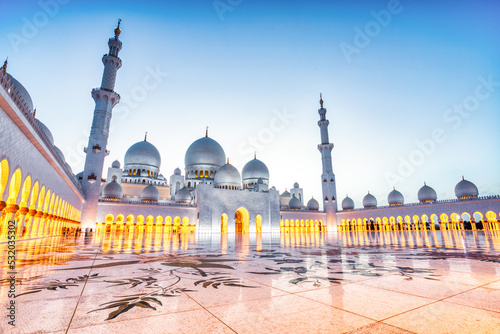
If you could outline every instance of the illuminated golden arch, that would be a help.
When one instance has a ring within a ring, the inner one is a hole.
[[[452,213],[450,216],[451,221],[454,223],[458,223],[460,219],[460,215],[459,215],[456,213]]]
[[[262,217],[260,214],[256,216],[256,231],[257,233],[261,233],[262,231]]]
[[[165,223],[167,224],[171,224],[172,222],[172,217],[170,216],[166,216],[165,219]]]
[[[182,224],[184,225],[188,225],[189,223],[189,218],[186,216],[182,218]]]
[[[9,166],[8,161],[5,159],[0,162],[0,200],[3,200],[3,193],[7,185],[9,177]]]
[[[47,212],[49,208],[51,193],[51,192],[52,191],[48,190],[45,197],[43,208],[43,213],[47,213]]]
[[[31,176],[28,175],[25,179],[21,192],[21,198],[19,206],[22,207],[26,207],[28,206],[28,202],[29,196],[31,192]]]
[[[147,226],[148,225],[152,225],[154,221],[154,217],[152,215],[148,215],[146,219]]]
[[[482,213],[477,211],[473,213],[474,220],[477,222],[485,220],[484,219],[484,217]]]
[[[134,219],[135,219],[134,215],[130,214],[128,215],[126,220],[127,224],[132,224],[134,223]]]
[[[119,214],[118,216],[117,214],[116,221],[118,223],[123,223],[125,218],[124,219],[124,215],[123,214]]]
[[[411,218],[413,219],[413,223],[417,224],[420,220],[420,217],[417,215],[415,215]]]
[[[235,215],[235,232],[249,233],[249,221],[250,217],[249,213],[247,209],[243,207],[241,207],[236,210]]]
[[[445,222],[444,223],[449,221],[449,218],[447,214],[444,213],[440,215],[440,218],[441,222]]]
[[[46,212],[50,214],[51,214],[54,206],[54,202],[56,197],[54,191],[51,195],[51,197],[48,211]]]
[[[37,200],[39,196],[39,183],[40,182],[36,181],[31,191],[30,203],[29,208],[34,210],[36,207]]]
[[[497,220],[497,218],[495,217],[497,217],[496,213],[492,211],[488,211],[487,213],[486,211],[486,217],[489,222],[492,222]]]
[[[285,219],[285,227],[288,227],[289,225],[289,220],[287,219]]]
[[[220,232],[223,233],[227,233],[227,228],[228,218],[227,214],[223,213],[221,216],[221,225]]]
[[[174,219],[174,224],[179,225],[181,222],[181,218],[178,216],[177,215]]]
[[[56,196],[54,201],[52,214],[55,215],[56,215],[58,210],[59,204],[59,196]]]
[[[138,215],[137,218],[137,222],[138,224],[142,224],[144,221],[144,216],[142,215]]]
[[[113,223],[114,219],[114,216],[112,214],[108,214],[107,216],[106,214],[105,220],[106,224],[108,224]]]
[[[472,216],[467,212],[463,212],[460,216],[461,217],[463,221],[470,221]]]
[[[38,197],[38,204],[36,209],[37,211],[41,211],[43,209],[43,205],[45,197],[45,186],[42,186],[42,188]]]
[[[156,218],[156,222],[157,226],[158,224],[162,224],[163,222],[163,217],[161,216],[157,216]]]
[[[9,188],[9,196],[6,202],[8,204],[16,205],[17,203],[17,199],[21,186],[22,174],[20,169],[17,169],[13,174],[11,177]]]

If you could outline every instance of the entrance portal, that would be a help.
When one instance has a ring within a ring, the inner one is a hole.
[[[236,211],[235,216],[235,232],[240,233],[248,233],[249,231],[249,213],[247,209],[243,207],[241,207]]]

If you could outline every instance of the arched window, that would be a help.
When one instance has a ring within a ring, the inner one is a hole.
[[[208,178],[208,174],[209,176],[207,169],[205,172],[205,177]]]
[[[195,174],[196,179],[198,176],[198,171],[196,169]]]
[[[213,171],[210,171],[210,177],[211,179],[213,175]]]

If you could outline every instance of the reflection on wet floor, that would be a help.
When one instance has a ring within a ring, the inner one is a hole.
[[[17,316],[17,326],[13,328],[0,322],[0,332],[26,333],[81,332],[93,333],[126,331],[136,333],[145,332],[144,323],[153,326],[151,332],[187,332],[191,333],[222,332],[254,333],[286,332],[343,333],[358,329],[368,332],[421,333],[493,333],[500,325],[500,263],[498,256],[500,245],[500,231],[365,231],[336,233],[308,232],[292,229],[286,233],[220,234],[186,232],[182,233],[120,232],[98,233],[91,236],[60,236],[17,241],[15,273]],[[9,278],[3,278],[0,290],[0,307],[4,309],[9,300]],[[8,272],[7,243],[0,243],[4,272]]]

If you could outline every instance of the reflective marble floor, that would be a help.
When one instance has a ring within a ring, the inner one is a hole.
[[[214,235],[146,233],[134,234],[113,233],[99,234],[89,237],[51,237],[16,241],[16,266],[9,269],[8,244],[0,240],[3,270],[0,291],[0,333],[430,333],[500,333],[500,231],[428,231],[303,233],[292,231],[279,234],[246,234]],[[9,305],[13,300],[15,307],[15,327],[9,325]],[[15,289],[16,298],[8,297],[11,289]],[[15,276],[14,286],[8,279]]]

